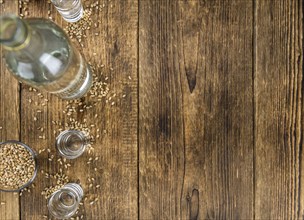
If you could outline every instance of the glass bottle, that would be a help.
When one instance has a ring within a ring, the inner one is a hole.
[[[68,183],[61,188],[57,191],[52,194],[48,201],[48,209],[51,215],[58,219],[67,219],[73,216],[76,212],[79,206],[79,204],[83,196],[83,190],[79,184],[73,183]]]
[[[64,99],[76,99],[81,97],[88,91],[92,84],[92,74],[90,68],[81,54],[71,43],[66,35],[61,28],[54,23],[47,19],[35,18],[26,19],[22,20],[18,17],[13,15],[0,16],[0,41],[5,51],[5,59],[9,70],[18,80],[39,89],[47,91]]]
[[[83,12],[83,8],[81,0],[51,0],[51,1],[54,5],[58,11],[67,22],[75,22],[82,18]]]

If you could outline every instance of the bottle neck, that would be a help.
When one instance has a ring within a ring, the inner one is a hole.
[[[0,16],[0,42],[4,47],[5,49],[10,50],[19,50],[25,48],[29,43],[31,36],[31,32],[29,29],[28,25],[22,20],[18,17],[13,15],[3,15],[5,16]]]

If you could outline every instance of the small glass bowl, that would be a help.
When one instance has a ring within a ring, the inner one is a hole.
[[[31,179],[23,185],[16,189],[10,189],[8,188],[2,189],[0,184],[0,191],[7,192],[17,192],[29,186],[34,180],[37,175],[38,170],[37,155],[35,151],[31,148],[25,144],[21,142],[13,140],[7,140],[9,141],[0,142],[0,149],[3,145],[11,143],[12,144],[17,144],[21,146],[22,146],[28,150],[32,156],[35,163],[35,168],[34,173]]]

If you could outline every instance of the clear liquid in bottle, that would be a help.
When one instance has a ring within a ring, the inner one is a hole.
[[[14,39],[18,35],[20,42],[15,43],[13,42],[6,43],[0,35],[0,42],[4,44],[6,50],[5,57],[8,69],[13,73],[13,75],[21,81],[39,89],[45,90],[64,99],[76,99],[82,97],[90,88],[92,84],[92,74],[89,66],[79,52],[71,43],[64,32],[57,25],[50,21],[45,19],[26,19],[23,21],[17,17],[13,16],[6,16],[6,22],[2,21],[5,16],[1,16],[0,23],[9,27],[4,29],[11,30]],[[1,28],[1,32],[6,31]]]

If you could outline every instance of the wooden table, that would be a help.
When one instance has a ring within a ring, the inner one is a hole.
[[[78,216],[83,215],[83,219],[262,219],[304,219],[303,133],[304,120],[303,55],[303,0],[203,0],[199,1],[173,0],[117,0],[107,1],[99,0],[99,10],[93,10],[92,21],[100,23],[89,30],[81,48],[86,58],[93,65],[104,65],[101,71],[106,76],[110,91],[106,98],[90,109],[68,116],[64,113],[66,102],[43,92],[43,98],[36,92],[30,91],[28,86],[19,84],[6,70],[4,62],[0,64],[0,141],[11,139],[21,140],[36,150],[51,149],[39,154],[40,171],[30,192],[26,192],[20,197],[11,193],[0,193],[0,220],[20,219],[41,220],[48,213],[45,199],[40,193],[54,181],[45,177],[41,170],[54,175],[62,166],[56,161],[60,158],[54,147],[56,133],[61,127],[51,122],[69,123],[70,116],[79,121],[87,118],[88,124],[98,127],[101,133],[94,144],[94,151],[70,162],[71,166],[63,171],[68,175],[71,181],[80,181],[88,198],[81,207]],[[26,16],[51,17],[62,27],[68,26],[47,1],[19,1],[5,0],[0,6],[1,13],[20,13]],[[98,161],[87,164],[90,157],[99,157]],[[94,186],[90,187],[89,177],[95,179]],[[47,160],[54,155],[53,161]],[[92,0],[84,4],[97,2]]]

